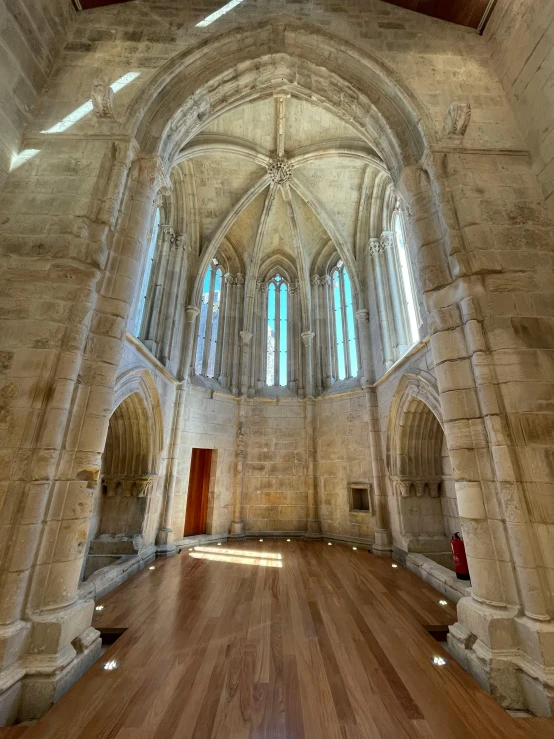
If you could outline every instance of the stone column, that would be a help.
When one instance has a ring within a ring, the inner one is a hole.
[[[5,524],[5,545],[1,553],[0,649],[3,659],[0,681],[5,690],[27,673],[20,710],[25,717],[39,716],[53,701],[62,684],[77,678],[97,655],[100,647],[99,633],[90,627],[94,603],[78,600],[78,588],[93,498],[97,491],[100,463],[112,408],[115,373],[121,359],[125,326],[133,299],[150,226],[154,200],[164,177],[159,159],[151,157],[138,159],[135,145],[120,143],[109,147],[97,170],[97,181],[84,219],[80,200],[75,207],[75,238],[58,238],[54,231],[44,235],[45,243],[57,243],[54,252],[46,249],[39,276],[20,247],[2,269],[6,298],[15,284],[23,291],[25,274],[34,297],[33,310],[42,318],[39,333],[27,318],[16,327],[13,309],[2,325],[11,329],[2,337],[3,370],[16,390],[17,408],[5,403],[4,415],[21,433],[11,436],[4,452],[13,452],[12,479],[6,483],[6,494],[13,499],[11,520]],[[29,212],[25,189],[20,189],[11,206],[17,213],[20,201],[24,212]],[[67,195],[65,220],[72,218],[73,199]],[[9,238],[3,237],[2,248],[10,248]],[[9,281],[14,269],[17,283]]]
[[[231,522],[229,533],[229,538],[236,539],[244,539],[244,525],[242,515],[244,476],[245,450],[245,427],[246,399],[243,397],[240,402],[238,431],[237,438],[233,495],[233,518]]]
[[[390,318],[394,326],[395,344],[395,348],[396,358],[399,358],[407,349],[410,343],[407,338],[407,315],[404,298],[404,288],[400,272],[400,267],[396,257],[395,240],[394,235],[391,231],[386,231],[381,234],[380,242],[383,249],[383,253],[385,261],[390,295],[390,302],[392,313]]]
[[[239,333],[241,340],[241,382],[240,387],[241,395],[246,396],[249,390],[249,380],[250,374],[249,370],[250,362],[250,347],[253,334],[248,331],[242,331]]]
[[[237,329],[242,325],[244,302],[244,289],[245,279],[243,274],[239,273],[236,276],[235,305],[235,323],[234,336],[237,337]],[[238,395],[241,389],[240,364],[241,354],[239,341],[233,341],[233,354],[232,391],[234,395]]]
[[[381,332],[384,364],[387,370],[394,362],[394,354],[391,340],[390,327],[390,310],[387,301],[386,274],[383,269],[382,258],[382,253],[384,248],[379,239],[371,238],[370,241],[369,252],[372,257],[375,286],[379,315],[379,324]]]
[[[529,708],[544,715],[553,709],[554,631],[547,582],[554,569],[544,534],[554,522],[546,504],[554,478],[550,432],[554,420],[553,397],[554,332],[551,309],[554,293],[554,282],[549,264],[554,250],[551,226],[526,157],[465,151],[442,154],[428,152],[421,166],[405,169],[400,183],[406,195],[418,248],[418,264],[426,294],[432,348],[449,451],[472,584],[472,595],[458,603],[458,621],[448,637],[452,650],[481,683],[511,708]],[[524,208],[526,213],[524,225],[517,214]],[[479,182],[479,193],[466,185]]]
[[[162,365],[167,366],[171,355],[172,337],[176,318],[180,286],[183,282],[183,273],[187,244],[186,235],[175,235],[171,245],[171,252],[164,284],[164,290],[166,297],[161,325],[160,340],[160,347],[158,357]]]
[[[152,272],[148,298],[143,317],[143,326],[140,333],[143,342],[153,355],[157,356],[159,341],[159,327],[167,267],[171,245],[174,239],[174,232],[170,226],[162,225],[160,229],[161,236],[159,246],[156,250],[154,267]]]
[[[388,502],[385,467],[382,452],[382,442],[377,400],[375,389],[365,385],[364,389],[369,427],[369,437],[375,509],[375,529],[374,544],[372,548],[373,553],[388,557],[391,551],[391,536],[389,520]]]
[[[173,542],[173,517],[174,501],[178,475],[178,469],[181,447],[181,440],[184,422],[185,406],[190,380],[190,370],[192,359],[192,354],[196,332],[196,320],[200,310],[195,306],[188,306],[185,311],[185,341],[181,371],[183,379],[177,389],[171,433],[171,442],[167,463],[165,499],[162,526],[157,535],[156,542],[159,554],[168,556],[177,552]]]
[[[362,376],[361,380],[362,386],[371,382],[373,373],[370,352],[369,319],[369,312],[366,308],[356,311],[356,316],[358,327],[358,331],[361,363],[362,367]]]
[[[301,337],[303,345],[304,363],[305,393],[307,397],[313,397],[314,393],[313,372],[313,342],[315,335],[312,331],[306,331],[301,333]]]
[[[318,466],[317,443],[316,402],[312,396],[305,399],[306,420],[307,455],[308,465],[307,472],[308,514],[306,538],[313,539],[321,539],[321,530],[318,507]]]

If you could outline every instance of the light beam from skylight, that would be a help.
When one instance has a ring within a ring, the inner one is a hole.
[[[90,99],[82,105],[48,130],[41,131],[41,133],[46,134],[61,133],[67,130],[93,110],[93,105]],[[140,72],[131,72],[123,76],[110,85],[111,88],[115,94],[139,76]]]
[[[218,10],[208,16],[203,20],[196,24],[197,27],[204,27],[208,26],[240,4],[244,0],[232,0]]]

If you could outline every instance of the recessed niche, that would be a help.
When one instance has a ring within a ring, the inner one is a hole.
[[[351,512],[372,513],[372,506],[370,485],[366,483],[351,483],[349,486],[349,496],[350,510]]]

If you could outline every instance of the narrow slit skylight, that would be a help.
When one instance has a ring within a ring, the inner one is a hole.
[[[45,134],[62,133],[79,121],[93,110],[93,105],[90,99],[59,122],[50,128],[40,132]],[[116,93],[138,77],[140,73],[136,72],[130,72],[120,78],[110,85],[111,89]]]
[[[197,27],[204,27],[208,26],[240,4],[244,0],[231,0],[221,8],[208,16],[203,20],[196,24]]]

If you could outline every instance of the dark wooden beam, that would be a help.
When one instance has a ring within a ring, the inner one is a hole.
[[[76,10],[87,10],[95,8],[100,7],[127,2],[129,2],[132,0],[72,0],[74,6]]]
[[[384,0],[384,2],[433,17],[473,28],[478,29],[485,15],[489,4],[489,0]]]

